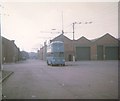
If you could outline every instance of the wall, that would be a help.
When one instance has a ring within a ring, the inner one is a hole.
[[[19,60],[19,49],[15,44],[13,40],[9,40],[3,37],[2,38],[2,62],[5,63],[11,62],[15,62]]]

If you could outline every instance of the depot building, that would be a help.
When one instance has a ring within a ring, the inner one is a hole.
[[[64,42],[65,58],[66,61],[73,61],[73,58],[74,56],[76,61],[80,61],[85,60],[85,61],[94,60],[116,60],[120,59],[119,50],[119,44],[118,46],[119,40],[114,37],[108,33],[105,34],[105,35],[99,38],[98,38],[91,40],[90,40],[85,37],[84,36],[76,40],[72,40],[62,34],[58,36],[51,40],[50,41],[50,42],[55,41],[62,41]],[[38,53],[40,57],[40,59],[45,60],[46,60],[46,49],[47,45],[45,44],[39,51],[39,53]]]

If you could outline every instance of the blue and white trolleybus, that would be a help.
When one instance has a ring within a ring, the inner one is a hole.
[[[46,58],[48,66],[49,65],[63,65],[64,67],[65,63],[64,52],[64,43],[61,41],[54,41],[50,43],[47,47],[47,57]]]

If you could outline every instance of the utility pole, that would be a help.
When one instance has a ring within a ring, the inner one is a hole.
[[[73,25],[73,62],[75,62],[75,52],[74,49],[75,51],[74,46],[74,27],[76,22],[74,22]]]
[[[75,36],[74,38],[75,30],[75,26],[76,22],[74,22],[73,25],[73,62],[75,62],[75,53],[74,44]]]
[[[75,23],[73,23],[73,41],[74,39],[74,27]]]
[[[73,32],[73,61],[74,63],[76,58],[75,57],[75,48],[74,43],[75,45],[74,41],[75,43],[75,34],[74,36],[75,32],[75,24],[81,24],[83,23],[81,22],[74,22],[73,24],[72,22]],[[83,24],[91,24],[93,22],[84,22]]]

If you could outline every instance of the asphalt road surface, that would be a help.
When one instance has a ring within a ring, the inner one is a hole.
[[[9,71],[13,71],[14,73],[2,83],[2,90],[4,97],[2,98],[7,99],[117,99],[118,97],[118,62],[116,61],[88,61],[72,62],[68,62],[67,61],[66,66],[47,66],[46,62],[45,61],[37,60],[26,60],[28,61],[21,62],[14,64],[5,64],[3,65],[3,69]]]

